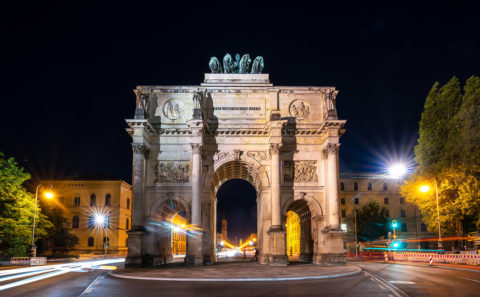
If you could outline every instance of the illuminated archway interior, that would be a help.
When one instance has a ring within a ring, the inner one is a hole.
[[[292,211],[288,211],[286,220],[287,242],[287,255],[290,257],[298,257],[300,254],[300,218],[296,213]]]
[[[172,246],[172,253],[174,256],[185,255],[186,253],[186,232],[187,220],[179,214],[174,215],[172,222],[171,234]]]

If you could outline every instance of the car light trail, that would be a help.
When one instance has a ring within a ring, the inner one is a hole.
[[[112,258],[114,259],[109,259],[90,261],[83,262],[52,265],[33,267],[15,269],[11,269],[6,271],[1,271],[0,275],[11,275],[0,279],[0,281],[4,281],[42,273],[46,273],[44,274],[25,279],[0,286],[0,291],[45,279],[70,272],[79,271],[83,270],[85,268],[93,268],[96,266],[102,267],[103,265],[117,263],[121,263],[126,260],[123,258]],[[111,265],[106,267],[112,267]]]

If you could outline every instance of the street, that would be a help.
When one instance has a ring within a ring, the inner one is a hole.
[[[84,297],[97,296],[244,296],[390,296],[398,297],[403,296],[480,296],[480,272],[471,270],[395,264],[388,264],[369,262],[351,262],[364,270],[359,274],[347,277],[319,280],[290,281],[274,282],[191,282],[169,281],[153,281],[115,278],[110,276],[103,270],[86,269],[82,271],[74,271],[1,291],[2,296],[80,296]]]

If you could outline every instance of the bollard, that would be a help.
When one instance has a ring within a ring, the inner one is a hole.
[[[388,253],[384,253],[385,263],[388,263]]]
[[[431,254],[429,257],[429,264],[432,265],[433,265],[433,257]]]

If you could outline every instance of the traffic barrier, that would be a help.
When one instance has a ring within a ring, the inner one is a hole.
[[[433,265],[433,257],[431,254],[429,257],[429,264],[432,265]]]
[[[388,253],[385,253],[384,256],[386,264],[388,261]]]
[[[30,258],[28,257],[12,257],[10,260],[10,264],[13,265],[24,266],[28,266],[30,262]]]
[[[404,261],[413,262],[426,262],[428,263],[432,262],[438,263],[459,264],[480,265],[480,255],[476,254],[450,254],[428,253],[397,253],[393,253],[392,260]]]

